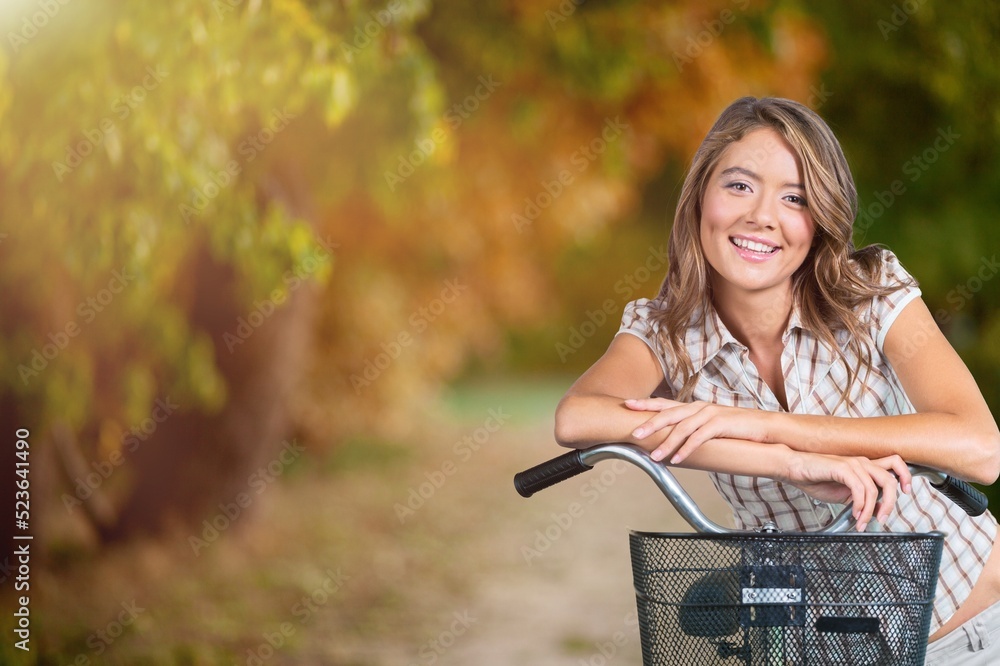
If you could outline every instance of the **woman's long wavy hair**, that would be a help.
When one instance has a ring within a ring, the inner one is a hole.
[[[815,227],[815,237],[808,256],[792,277],[793,300],[799,306],[802,323],[838,353],[849,374],[840,400],[846,400],[856,378],[871,371],[870,335],[860,321],[856,310],[864,303],[901,287],[880,287],[882,248],[875,246],[855,249],[852,237],[858,203],[856,188],[841,146],[826,123],[808,107],[788,99],[743,97],[730,105],[718,118],[694,156],[682,188],[669,241],[669,269],[658,296],[668,305],[654,314],[665,348],[672,352],[674,385],[681,385],[677,399],[689,400],[697,378],[683,340],[689,325],[703,323],[710,310],[712,295],[709,272],[700,238],[702,202],[708,182],[727,147],[755,130],[772,129],[784,138],[798,156],[802,166],[806,199]],[[857,360],[853,367],[834,337],[837,329],[848,332],[848,349]]]

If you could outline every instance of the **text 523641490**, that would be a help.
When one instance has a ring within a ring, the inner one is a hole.
[[[17,566],[17,572],[15,580],[15,590],[20,594],[17,599],[17,610],[13,613],[17,623],[14,631],[18,639],[14,645],[19,649],[30,651],[30,629],[30,542],[33,536],[29,533],[30,521],[30,465],[29,456],[30,452],[29,431],[22,428],[15,431],[16,439],[15,452],[16,460],[15,509],[14,556]]]

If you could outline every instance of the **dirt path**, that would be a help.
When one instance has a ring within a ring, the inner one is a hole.
[[[407,476],[415,483],[439,471],[452,471],[438,490],[401,526],[427,549],[409,556],[437,558],[450,572],[449,580],[458,581],[457,591],[433,590],[434,602],[428,607],[426,594],[410,597],[410,619],[423,627],[415,641],[395,641],[391,630],[380,636],[376,645],[357,645],[351,657],[368,664],[440,664],[502,666],[517,664],[568,666],[641,663],[626,530],[690,531],[641,472],[622,463],[604,463],[587,473],[526,500],[516,495],[511,482],[514,472],[561,452],[551,439],[551,425],[546,421],[506,427],[496,433],[465,462],[455,455],[455,442],[446,439],[422,452],[423,466]],[[680,470],[681,481],[716,519],[725,520],[726,511],[704,474]],[[454,470],[443,465],[447,459],[455,463]]]
[[[641,664],[626,530],[688,531],[641,471],[606,464],[525,501],[512,488],[513,473],[561,452],[551,439],[552,395],[524,410],[514,407],[465,408],[462,417],[434,432],[394,443],[359,441],[339,445],[334,456],[309,452],[255,500],[253,507],[195,554],[184,532],[160,544],[132,544],[103,553],[77,554],[38,578],[38,634],[44,663],[164,664],[294,666],[599,666]],[[682,481],[717,519],[727,514],[704,474],[681,472]],[[114,625],[123,603],[136,603],[144,611],[112,644],[95,646],[95,633]],[[490,420],[490,410],[508,416],[500,426]]]
[[[502,530],[481,535],[493,555],[492,565],[477,586],[476,595],[484,620],[475,640],[456,647],[454,658],[445,663],[464,664],[544,664],[554,666],[588,664],[641,664],[627,536],[628,529],[667,531],[690,531],[641,472],[622,463],[605,462],[590,472],[524,501],[512,491],[496,503],[505,516]],[[550,428],[531,430],[501,451],[492,450],[493,462],[508,480],[520,468],[560,452],[554,445],[548,446]],[[682,482],[701,499],[709,498],[713,515],[719,515],[720,501],[702,473],[683,473]]]

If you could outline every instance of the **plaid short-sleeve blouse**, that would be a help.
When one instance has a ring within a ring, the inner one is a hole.
[[[781,366],[789,413],[866,417],[912,413],[916,412],[882,351],[884,337],[902,308],[920,295],[920,289],[891,252],[883,253],[883,283],[908,285],[884,297],[875,298],[860,314],[862,322],[870,325],[872,370],[865,382],[855,381],[845,402],[839,401],[847,379],[847,371],[832,349],[803,325],[797,309],[793,309],[782,338]],[[881,528],[886,531],[929,532],[937,529],[947,534],[936,595],[931,633],[945,623],[969,594],[990,553],[998,525],[991,513],[973,518],[935,490],[926,479],[917,478],[909,495],[901,495],[894,510]],[[712,309],[701,323],[687,328],[684,341],[698,379],[691,399],[738,407],[784,411],[750,359],[748,348],[735,339]],[[816,501],[795,487],[769,479],[712,473],[713,484],[732,507],[738,528],[753,528],[771,520],[785,531],[814,531],[829,523],[841,508]],[[659,359],[665,380],[656,395],[675,396],[681,387],[671,382],[669,353],[657,336],[658,326],[649,316],[666,305],[662,300],[640,299],[626,305],[619,334],[632,334],[645,342]],[[837,340],[846,353],[846,339],[840,335]],[[853,366],[857,359],[847,356]]]

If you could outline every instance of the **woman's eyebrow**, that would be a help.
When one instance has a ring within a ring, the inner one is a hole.
[[[733,166],[725,169],[720,173],[720,176],[726,176],[734,174],[738,174],[758,181],[762,180],[760,176],[751,170],[737,166]]]
[[[762,180],[761,176],[751,170],[737,166],[733,166],[725,169],[720,173],[720,176],[726,176],[734,174],[738,174],[758,181],[758,182]],[[781,186],[785,188],[796,188],[804,191],[805,187],[802,183],[792,182],[787,182]]]

